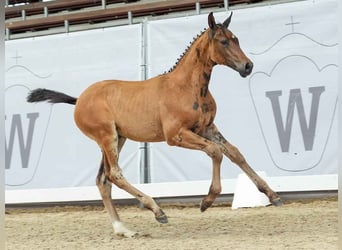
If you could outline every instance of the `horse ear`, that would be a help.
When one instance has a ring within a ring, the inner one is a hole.
[[[213,15],[213,12],[210,12],[208,16],[208,24],[210,29],[214,31],[215,31],[217,27],[217,23],[216,25],[215,19]]]
[[[229,25],[231,21],[231,19],[233,12],[231,12],[230,16],[223,22],[223,26],[226,28],[228,28]]]

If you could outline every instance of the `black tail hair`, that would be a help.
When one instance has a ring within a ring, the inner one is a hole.
[[[70,96],[63,93],[51,90],[39,88],[38,89],[32,90],[27,97],[27,102],[38,102],[47,101],[50,103],[66,103],[74,105],[76,104],[77,98],[73,97]]]

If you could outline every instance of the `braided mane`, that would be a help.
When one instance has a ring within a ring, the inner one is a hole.
[[[173,71],[177,66],[179,63],[187,53],[195,42],[204,34],[207,29],[208,28],[204,28],[204,30],[199,34],[195,37],[193,37],[193,39],[182,54],[180,55],[182,56],[178,57],[176,62],[166,73],[166,70],[163,74],[169,73]]]

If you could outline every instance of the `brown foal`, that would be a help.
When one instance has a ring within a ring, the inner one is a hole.
[[[213,168],[212,181],[208,194],[203,199],[200,206],[202,212],[212,205],[215,199],[221,192],[220,170],[223,154],[227,157],[244,171],[255,184],[259,190],[267,195],[272,204],[278,206],[282,204],[277,194],[256,174],[236,147],[230,144],[222,135],[214,124],[214,120],[216,113],[216,103],[208,88],[213,67],[218,64],[225,65],[237,71],[242,77],[246,77],[252,72],[253,64],[246,56],[239,46],[238,38],[228,29],[232,14],[221,24],[217,24],[211,12],[208,16],[208,28],[197,37],[172,70],[166,73],[144,81],[132,81],[108,80],[95,83],[87,88],[77,99],[59,92],[45,89],[37,89],[32,91],[28,97],[29,102],[49,101],[51,103],[67,103],[76,105],[74,115],[76,124],[84,134],[97,142],[102,151],[102,159],[96,182],[103,200],[104,205],[110,216],[115,234],[127,237],[134,237],[137,233],[127,229],[121,221],[112,202],[111,193],[111,187],[112,183],[128,192],[154,213],[156,220],[163,224],[168,222],[167,216],[152,198],[131,185],[124,177],[118,163],[119,153],[127,138],[142,142],[155,142],[166,141],[169,145],[204,151],[212,160]]]

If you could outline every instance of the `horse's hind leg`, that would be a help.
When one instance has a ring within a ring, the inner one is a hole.
[[[102,159],[100,165],[99,171],[97,176],[96,183],[102,198],[104,206],[109,214],[115,234],[118,235],[126,237],[133,237],[137,235],[137,233],[126,228],[120,220],[119,216],[112,201],[111,190],[112,192],[112,184],[106,177],[104,171],[104,164],[105,160],[104,158],[104,154],[103,153]],[[119,140],[118,147],[119,152],[124,143],[125,139],[126,138],[120,138]]]
[[[164,213],[152,198],[137,189],[128,182],[123,175],[121,170],[118,164],[118,159],[120,140],[114,125],[112,128],[111,133],[108,134],[108,129],[106,134],[101,137],[101,141],[98,142],[102,149],[104,156],[104,177],[115,185],[129,193],[139,200],[144,206],[152,211],[155,215],[156,220],[162,223],[168,223],[167,217]]]

